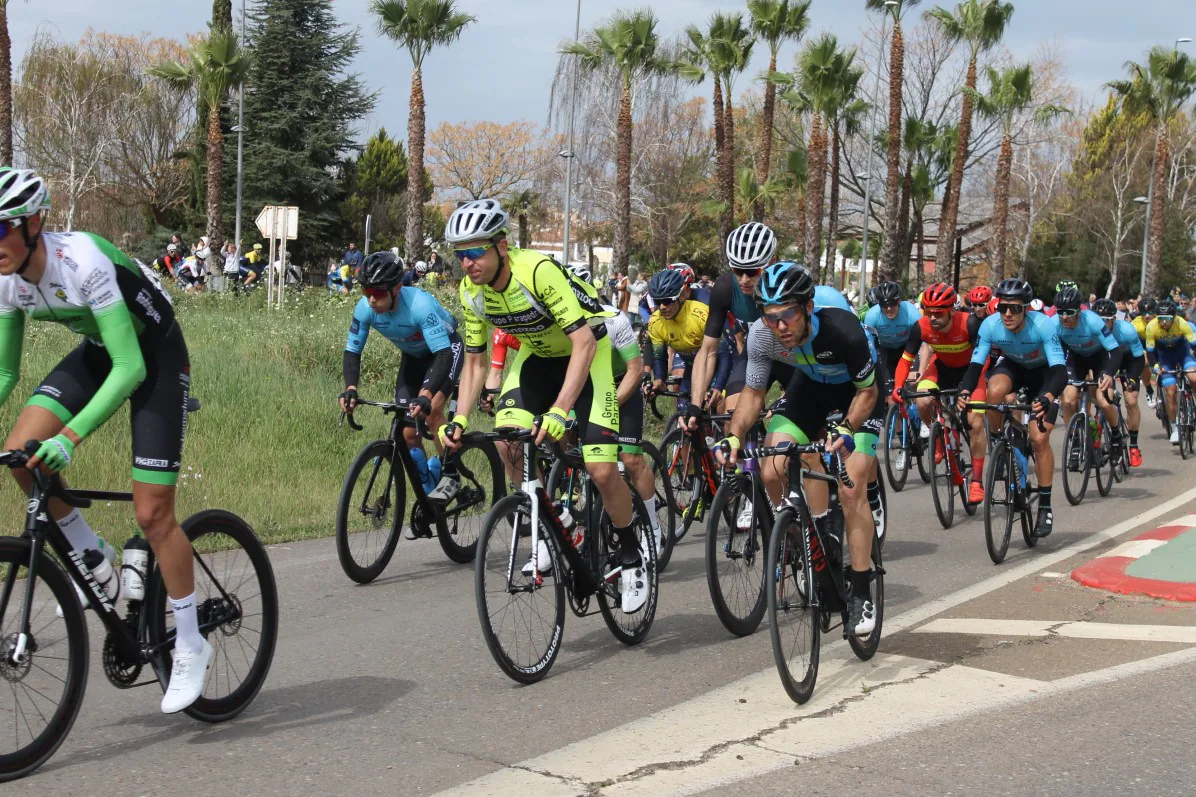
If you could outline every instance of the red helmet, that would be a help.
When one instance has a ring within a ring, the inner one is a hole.
[[[695,273],[690,265],[683,263],[674,263],[666,266],[667,269],[680,271],[684,276],[687,285],[692,285],[695,280]]]
[[[997,313],[997,308],[1000,301],[999,298],[994,296],[992,299],[990,299],[987,305],[987,311],[989,315],[993,315]]]
[[[968,294],[968,300],[971,305],[978,306],[986,304],[993,296],[993,291],[987,285],[980,285],[972,289]]]
[[[923,293],[921,303],[924,308],[935,309],[953,309],[958,297],[954,288],[948,283],[939,282],[929,285]]]

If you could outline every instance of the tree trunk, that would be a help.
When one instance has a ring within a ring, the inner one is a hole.
[[[807,207],[808,181],[806,187],[796,189],[797,199],[796,242],[801,248],[804,256],[806,241],[806,237],[808,228]]]
[[[408,140],[409,146],[409,172],[407,197],[408,201],[405,235],[405,247],[407,260],[412,263],[422,259],[424,233],[423,226],[423,212],[425,112],[425,100],[422,82],[422,69],[417,65],[413,70],[409,106]]]
[[[771,166],[771,151],[775,110],[776,86],[770,82],[766,82],[761,123],[756,161],[756,169],[758,181],[762,185],[767,181]],[[757,199],[752,208],[752,217],[754,221],[763,222],[765,214],[763,199]],[[773,50],[770,54],[769,74],[775,73],[777,64],[777,53]]]
[[[623,82],[617,126],[616,151],[616,189],[612,269],[626,272],[629,258],[630,240],[630,176],[632,144],[632,107],[630,79],[626,76]]]
[[[993,238],[994,242],[992,260],[990,267],[989,283],[994,286],[1004,278],[1007,241],[1008,198],[1012,159],[1012,135],[1006,134],[1002,139],[998,158],[994,202]]]
[[[525,212],[517,213],[519,248],[529,248],[530,244],[528,237],[528,217]],[[569,258],[566,255],[565,259],[567,263]]]
[[[914,243],[916,247],[916,278],[915,285],[919,295],[925,287],[924,254],[924,207],[914,207]]]
[[[941,281],[949,281],[951,277],[951,267],[957,223],[959,202],[969,141],[974,104],[971,94],[965,91],[962,100],[962,108],[956,148],[950,178],[944,193],[938,241],[936,248],[936,280]],[[965,84],[968,89],[974,90],[976,85],[976,58],[974,54],[969,63]],[[945,240],[947,244],[947,257],[943,258],[940,253]]]
[[[11,39],[9,34],[6,5],[0,5],[0,165],[13,165],[13,106],[12,83]]]
[[[231,0],[213,0],[213,7],[211,25],[214,32],[232,32],[232,4]]]
[[[220,104],[214,104],[209,108],[206,150],[207,160],[207,175],[206,192],[207,198],[206,227],[209,246],[212,252],[217,252],[222,243],[221,190],[223,138],[220,119]]]
[[[819,113],[815,112],[812,119],[808,160],[809,173],[806,194],[806,213],[807,219],[804,240],[805,263],[817,280],[819,276],[823,206],[822,197],[825,189],[824,178],[826,160],[823,151],[822,119]]]
[[[897,236],[895,243],[895,269],[898,281],[903,276],[908,276],[911,249],[912,243],[910,231],[910,213],[912,186],[912,177],[913,163],[911,158],[902,179]]]
[[[716,154],[716,196],[721,193],[722,166],[726,141],[721,79],[715,73],[714,78],[712,106],[714,121],[714,130]],[[720,242],[720,256],[725,266],[729,265],[725,253],[727,233],[720,218],[719,224]]]
[[[1166,130],[1166,126],[1162,124],[1157,134],[1154,162],[1152,202],[1150,208],[1151,220],[1147,256],[1144,295],[1153,296],[1161,295],[1160,276],[1160,267],[1165,225],[1165,204],[1164,185],[1167,168],[1168,148]]]
[[[901,133],[904,45],[900,22],[895,19],[890,58],[890,89],[889,104],[885,233],[882,248],[879,279],[892,280],[896,275],[896,258],[898,239],[900,168]]]
[[[841,143],[840,128],[839,120],[833,122],[830,167],[830,200],[826,252],[826,267],[828,271],[827,275],[833,284],[834,269],[838,243],[838,216],[840,197],[840,188],[839,184]],[[844,260],[844,269],[846,264]]]
[[[732,98],[729,91],[724,98],[724,146],[720,163],[720,183],[722,194],[722,198],[726,205],[722,221],[722,237],[724,242],[734,226],[735,212],[735,142]]]

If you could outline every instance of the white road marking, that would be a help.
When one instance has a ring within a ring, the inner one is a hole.
[[[1134,559],[1140,558],[1153,550],[1166,544],[1167,540],[1145,539],[1136,539],[1125,543],[1104,554],[1100,558],[1113,557],[1122,557]]]
[[[980,635],[1044,637],[1052,634],[1062,637],[1090,639],[1157,642],[1196,645],[1196,628],[1170,625],[1144,625],[1111,623],[1027,620],[952,618],[939,618],[916,629],[913,633],[944,633]]]

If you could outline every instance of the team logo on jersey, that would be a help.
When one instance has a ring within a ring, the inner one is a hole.
[[[351,323],[350,330],[349,329],[350,334],[358,334],[360,331],[360,321],[356,318],[354,318]]]
[[[515,402],[513,398],[508,398],[503,402],[503,406],[510,407],[514,406]]]
[[[67,295],[65,291],[61,288],[55,291],[55,295],[59,300],[63,301],[67,301]]]

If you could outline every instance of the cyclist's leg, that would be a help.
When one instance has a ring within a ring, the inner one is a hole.
[[[828,394],[826,386],[814,382],[801,371],[795,371],[787,387],[783,401],[777,405],[767,427],[769,434],[779,439],[789,438],[802,445],[825,436],[827,415],[836,408],[826,401]],[[766,487],[773,502],[778,503],[786,482],[787,461],[782,457],[766,462],[763,472]],[[829,492],[824,482],[812,480],[805,484],[807,503],[813,518],[822,517],[828,511]],[[807,454],[802,457],[807,468],[823,471],[821,458],[818,454]]]
[[[844,510],[845,522],[853,570],[864,574],[871,569],[871,547],[876,528],[872,511],[868,499],[867,484],[874,470],[877,443],[883,430],[885,406],[878,398],[871,414],[860,429],[854,436],[855,450],[845,461],[847,473],[855,486],[839,485],[840,500]],[[857,393],[853,385],[847,385],[846,390],[836,385],[839,398],[838,404],[845,413]]]
[[[1049,495],[1053,477],[1054,465],[1054,455],[1050,443],[1050,434],[1057,420],[1058,404],[1050,405],[1043,420],[1043,428],[1039,429],[1039,424],[1033,420],[1028,424],[1029,439],[1035,456],[1039,490],[1041,495]],[[1032,369],[1021,369],[1013,388],[1026,387],[1032,402],[1039,395],[1048,369],[1044,366]]]
[[[932,356],[916,387],[918,392],[943,389],[939,373],[939,364],[936,356]],[[934,399],[928,397],[916,399],[917,414],[928,429],[933,420]]]
[[[738,402],[738,397],[746,383],[747,356],[745,352],[733,356],[731,368],[726,385],[726,396],[725,403],[727,412],[733,412]]]
[[[619,447],[619,457],[641,498],[647,503],[655,500],[655,483],[652,471],[645,461],[642,447],[643,425],[643,394],[636,390],[619,409],[619,428],[617,440]],[[655,517],[653,506],[648,504],[649,515]]]
[[[401,357],[394,394],[395,403],[407,402],[419,395],[420,389],[431,361],[431,357],[414,357],[405,353]],[[408,449],[417,449],[423,450],[423,440],[414,426],[405,426],[402,431],[404,441]],[[439,423],[430,427],[434,429],[439,429]]]
[[[783,396],[769,408],[771,415],[765,423],[766,434],[765,445],[771,447],[787,443],[796,443],[804,436],[795,423],[786,417],[787,405],[787,396]],[[788,457],[777,456],[769,458],[760,463],[760,473],[767,495],[774,506],[778,506],[781,502],[786,484]]]
[[[993,404],[1006,403],[1008,395],[1014,390],[1015,366],[1003,357],[999,357],[990,369],[985,396],[986,403]],[[994,411],[987,412],[988,428],[994,430],[1001,429],[1003,422],[1002,413]]]
[[[496,406],[495,427],[530,429],[533,425],[534,417],[547,411],[563,385],[569,357],[547,358],[532,356],[529,347],[522,347],[517,353],[504,381]],[[512,484],[520,484],[522,480],[522,448],[520,444],[498,441],[496,446],[506,468]]]
[[[445,381],[431,397],[431,410],[425,423],[430,430],[437,430],[447,422],[445,410],[450,397],[459,381],[464,361],[465,348],[463,342],[454,332],[450,337],[450,347],[452,354],[452,363]],[[432,391],[425,369],[424,379],[419,386],[419,391]],[[439,455],[444,459],[444,446],[440,443],[438,435],[434,435],[434,444]],[[431,357],[427,360],[430,368]],[[449,463],[445,462],[446,470]]]

